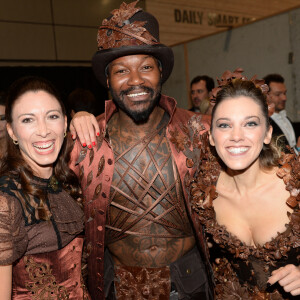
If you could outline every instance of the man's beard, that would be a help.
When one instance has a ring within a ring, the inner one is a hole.
[[[111,87],[111,85],[109,85],[109,89],[112,96],[113,100],[117,107],[123,111],[137,123],[145,123],[148,119],[154,109],[158,104],[160,99],[161,93],[161,82],[160,82],[156,90],[153,89],[149,87],[144,86],[140,86],[132,87],[126,90],[121,91],[118,95]],[[125,96],[130,92],[137,90],[141,90],[141,89],[146,92],[149,93],[149,99],[151,100],[139,101],[138,101],[134,103],[138,105],[143,103],[147,101],[151,101],[149,107],[144,110],[138,111],[133,110],[129,109],[125,106],[124,101],[121,99]]]

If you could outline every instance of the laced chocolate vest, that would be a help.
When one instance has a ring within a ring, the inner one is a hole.
[[[129,235],[168,238],[181,238],[193,235],[186,212],[180,180],[176,166],[173,160],[171,152],[166,136],[166,128],[169,118],[168,114],[165,113],[160,123],[152,132],[141,139],[137,139],[119,153],[118,148],[113,146],[115,161],[115,166],[110,198],[111,202],[108,212],[106,230],[106,242],[109,244],[124,238]]]

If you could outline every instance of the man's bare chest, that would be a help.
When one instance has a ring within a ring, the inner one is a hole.
[[[119,140],[112,143],[115,159],[115,165],[110,195],[110,205],[108,217],[108,226],[119,232],[134,234],[138,235],[141,234],[152,234],[171,237],[178,237],[190,234],[190,227],[186,212],[183,194],[180,179],[173,159],[171,150],[164,130],[163,130],[139,140],[133,139],[121,144]]]

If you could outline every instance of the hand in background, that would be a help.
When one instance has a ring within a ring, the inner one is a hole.
[[[292,296],[300,295],[300,267],[290,264],[273,271],[271,276],[269,277],[268,282],[271,285],[277,282],[283,287],[285,291],[291,293]]]

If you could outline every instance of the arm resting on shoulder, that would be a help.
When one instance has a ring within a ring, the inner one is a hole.
[[[70,132],[72,136],[73,140],[74,139],[78,136],[81,143],[83,147],[87,146],[90,148],[95,145],[96,141],[96,135],[100,133],[100,131],[98,123],[94,115],[84,111],[80,111],[82,112],[77,112],[73,117],[70,124]]]

